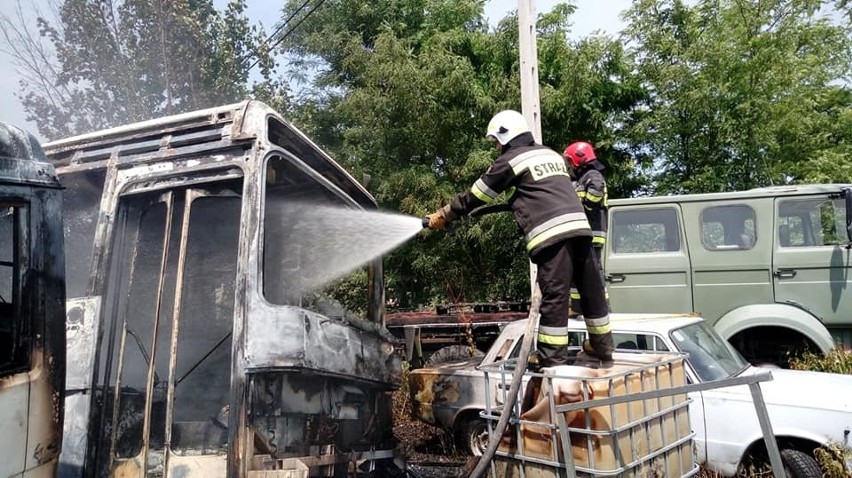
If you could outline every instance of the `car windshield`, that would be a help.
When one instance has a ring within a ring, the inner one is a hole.
[[[720,337],[714,329],[705,322],[700,322],[675,330],[671,332],[671,336],[679,350],[689,354],[689,361],[699,378],[703,382],[718,380],[737,375],[745,369],[748,365],[744,358],[726,341]]]

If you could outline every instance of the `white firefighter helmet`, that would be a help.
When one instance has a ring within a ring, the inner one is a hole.
[[[531,132],[526,120],[521,113],[513,110],[504,110],[494,115],[490,121],[487,127],[486,137],[496,139],[501,145],[505,145],[510,141],[521,134]]]

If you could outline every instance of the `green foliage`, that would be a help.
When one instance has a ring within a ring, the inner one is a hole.
[[[757,2],[703,0],[691,7],[681,0],[642,0],[635,3],[625,17],[629,23],[626,33],[639,60],[637,68],[651,95],[647,110],[636,126],[636,140],[657,158],[658,192],[700,192],[737,190],[773,184],[819,180],[835,182],[852,180],[847,167],[837,170],[852,141],[849,129],[850,101],[848,88],[838,85],[850,73],[850,34],[847,26],[833,24],[816,13],[826,3],[814,0],[777,0]]]
[[[429,0],[358,2],[350,0],[327,0],[284,45],[287,53],[318,69],[311,96],[295,108],[296,120],[351,170],[372,175],[371,190],[383,208],[422,216],[444,205],[457,192],[468,188],[492,163],[497,154],[483,137],[486,123],[495,112],[508,108],[520,109],[520,82],[518,70],[517,17],[509,16],[490,32],[484,21],[481,0]],[[572,140],[589,139],[599,146],[599,155],[610,168],[611,195],[628,195],[644,185],[642,164],[626,145],[631,110],[646,94],[631,69],[628,55],[617,41],[600,36],[573,43],[567,36],[573,7],[564,3],[540,17],[538,27],[544,143],[559,151]],[[518,230],[508,213],[463,221],[452,234],[425,232],[385,260],[389,296],[404,307],[436,302],[521,298],[529,296],[529,263]],[[284,10],[285,17],[302,3],[292,0]]]
[[[34,41],[25,35],[6,35],[7,44],[18,64],[28,72],[28,81],[22,81],[19,95],[30,120],[35,121],[41,134],[49,138],[57,138],[170,114],[199,109],[241,100],[248,94],[248,64],[255,58],[260,58],[262,72],[269,81],[255,92],[284,107],[282,84],[271,79],[272,60],[262,43],[264,33],[250,24],[244,13],[246,0],[231,0],[222,11],[215,10],[212,0],[126,0],[111,2],[92,0],[65,0],[60,3],[56,19],[38,18],[40,34],[50,42],[56,59],[26,47]],[[14,21],[3,17],[4,28],[12,26]]]
[[[801,357],[793,358],[790,362],[790,367],[797,370],[807,370],[819,372],[846,374],[852,375],[852,354],[840,348],[835,348],[825,355],[806,352]]]
[[[332,307],[347,317],[366,318],[368,306],[369,289],[368,274],[366,268],[361,268],[314,291],[304,299],[311,310],[320,310],[323,306]]]

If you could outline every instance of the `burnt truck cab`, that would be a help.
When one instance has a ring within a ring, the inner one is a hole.
[[[401,361],[393,354],[392,338],[385,326],[381,260],[351,274],[362,308],[344,308],[329,289],[302,287],[322,262],[322,248],[301,234],[299,208],[319,204],[366,210],[378,208],[374,199],[358,182],[309,139],[266,104],[249,101],[129,125],[50,143],[44,146],[67,190],[66,199],[69,285],[69,362],[67,412],[62,476],[213,477],[380,475],[385,467],[395,468],[396,443],[391,433],[391,393],[401,384]]]
[[[0,476],[53,477],[56,472],[61,442],[65,369],[65,298],[61,187],[36,138],[15,126],[0,122]]]

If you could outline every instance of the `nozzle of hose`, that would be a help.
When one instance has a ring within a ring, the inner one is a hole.
[[[454,224],[447,224],[444,229],[443,232],[444,232],[450,235],[453,235],[455,231]],[[423,229],[425,229],[429,228],[429,217],[424,217],[421,222]]]

